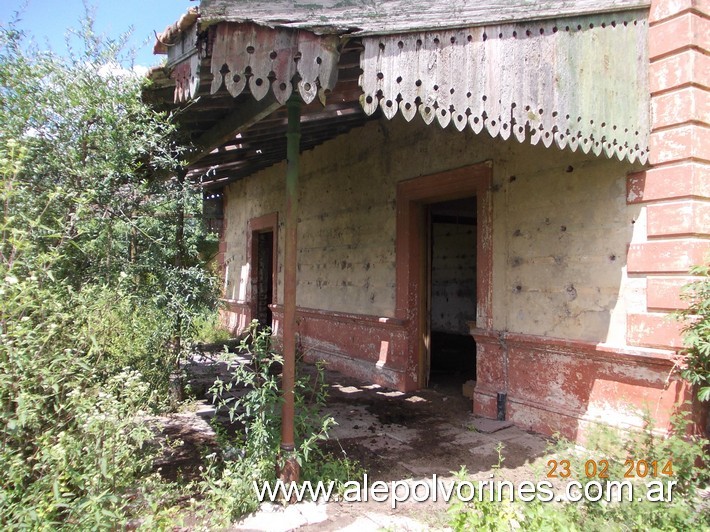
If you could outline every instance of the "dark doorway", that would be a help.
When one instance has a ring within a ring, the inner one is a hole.
[[[273,272],[274,258],[273,254],[274,236],[273,230],[255,233],[256,245],[256,318],[263,327],[272,327],[272,312],[269,306],[273,303]]]
[[[429,386],[457,393],[462,393],[462,385],[467,381],[476,379],[476,349],[475,342],[469,332],[469,322],[476,321],[477,295],[477,209],[476,196],[428,205],[429,258],[428,279],[428,322],[430,345]]]

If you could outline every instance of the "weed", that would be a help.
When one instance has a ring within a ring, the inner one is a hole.
[[[607,502],[605,496],[598,503],[583,499],[578,502],[544,502],[538,498],[526,503],[518,501],[491,501],[487,496],[470,503],[457,499],[448,508],[451,527],[455,530],[511,530],[518,529],[539,531],[614,530],[700,530],[710,528],[710,515],[702,510],[698,492],[710,479],[708,468],[707,440],[686,434],[687,416],[679,415],[674,421],[674,432],[666,437],[660,437],[653,433],[651,422],[642,432],[621,434],[610,429],[601,427],[591,433],[586,448],[574,453],[574,463],[581,467],[570,469],[574,473],[564,481],[578,481],[582,491],[592,482],[604,480],[593,486],[604,490],[611,489],[606,481],[623,481],[629,469],[629,461],[661,464],[660,469],[671,460],[673,475],[666,478],[678,482],[673,498],[662,503],[654,502],[645,497],[649,488],[648,477],[638,475],[633,484],[635,499]],[[609,463],[603,479],[585,471],[585,463],[599,464],[602,458]],[[572,460],[569,442],[560,441],[556,445],[557,450],[563,449],[566,456]],[[463,468],[455,474],[458,483],[467,481],[467,470]],[[498,448],[499,459],[492,469],[499,471],[504,459],[500,444]]]
[[[683,359],[679,363],[680,375],[691,384],[697,392],[697,398],[702,402],[710,402],[710,265],[705,264],[692,269],[690,273],[700,279],[685,286],[681,296],[688,304],[687,309],[677,312],[675,317],[684,323],[683,338],[686,349]]]
[[[221,457],[211,456],[200,487],[209,505],[225,513],[225,517],[232,519],[258,507],[254,483],[275,482],[280,458],[280,439],[282,399],[279,386],[283,357],[272,347],[271,332],[253,320],[230,363],[231,378],[227,381],[217,380],[211,390],[217,407],[228,412],[231,421],[243,427],[243,434],[229,435],[224,429],[218,429],[218,437],[222,450]],[[324,382],[324,368],[318,364],[314,377],[298,376],[295,383],[295,457],[301,468],[301,480],[306,481],[335,481],[339,491],[344,483],[362,473],[359,465],[345,457],[337,457],[324,453],[318,444],[327,438],[328,432],[335,424],[335,419],[320,413],[326,401],[327,388]]]

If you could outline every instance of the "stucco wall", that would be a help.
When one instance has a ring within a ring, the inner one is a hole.
[[[497,328],[520,333],[625,345],[626,309],[642,297],[634,280],[627,279],[625,260],[628,246],[633,237],[640,209],[627,206],[625,199],[625,176],[629,166],[614,160],[593,159],[554,150],[537,154],[535,148],[506,145],[496,169],[496,178],[502,189],[494,195],[494,320]]]
[[[373,122],[302,154],[299,239],[298,306],[308,308],[390,317],[395,315],[395,182],[488,160],[493,161],[493,328],[512,332],[625,345],[625,312],[638,303],[643,287],[625,276],[625,257],[640,209],[625,202],[626,174],[638,168],[617,160],[598,159],[578,153],[491,139],[488,135],[424,125],[418,118],[411,123],[398,118]],[[239,300],[239,275],[246,260],[246,228],[248,219],[283,209],[285,165],[280,164],[227,187],[226,297]],[[284,243],[282,230],[279,234],[279,279],[278,302],[282,302],[281,270]]]

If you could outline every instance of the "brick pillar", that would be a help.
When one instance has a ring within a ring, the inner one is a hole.
[[[646,312],[630,314],[627,321],[627,340],[630,345],[665,348],[676,348],[682,345],[679,324],[668,318],[668,313],[683,306],[679,296],[680,288],[689,281],[688,271],[693,265],[702,263],[710,252],[710,165],[710,55],[710,0],[654,0],[651,6],[649,40],[651,105],[650,169],[629,176],[627,202],[645,206],[639,229],[646,234],[630,246],[627,263],[629,276],[646,276]]]

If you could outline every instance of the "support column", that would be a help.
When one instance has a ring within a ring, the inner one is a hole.
[[[179,197],[177,207],[176,218],[175,249],[174,264],[176,268],[182,269],[184,266],[186,252],[184,239],[185,219],[186,183],[187,167],[179,167],[176,172],[178,188],[177,193]],[[181,351],[182,341],[182,317],[178,314],[176,318],[174,333],[174,351],[176,363],[176,370],[179,369],[180,359],[179,355]]]
[[[284,260],[284,302],[283,347],[284,361],[282,383],[283,403],[282,407],[281,456],[283,464],[279,472],[279,478],[285,482],[298,481],[300,470],[294,455],[295,446],[294,437],[294,419],[295,413],[294,396],[295,374],[296,332],[297,249],[298,193],[300,138],[300,111],[301,105],[299,95],[295,92],[287,102],[288,115],[287,138],[287,159]]]
[[[646,277],[646,312],[629,314],[627,324],[627,340],[630,345],[665,348],[680,348],[682,344],[680,323],[668,317],[668,313],[685,305],[679,296],[681,287],[693,279],[687,276],[690,268],[707,260],[710,252],[710,96],[708,73],[710,69],[709,43],[710,25],[708,3],[691,0],[654,0],[651,6],[649,40],[651,104],[650,170],[628,176],[628,203],[645,205],[640,218],[642,239],[630,246],[628,258],[628,274]]]

